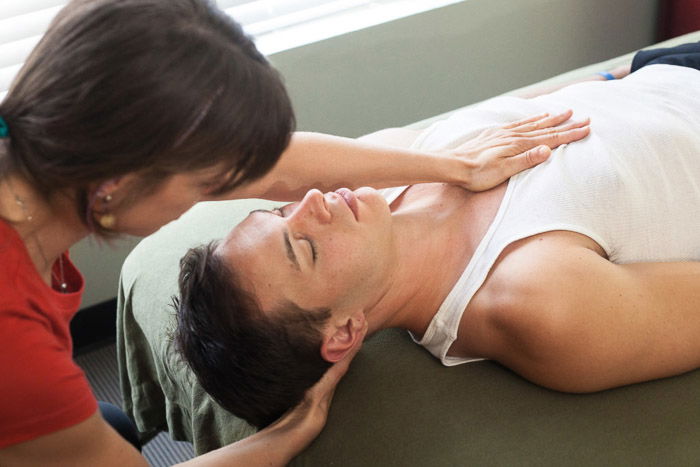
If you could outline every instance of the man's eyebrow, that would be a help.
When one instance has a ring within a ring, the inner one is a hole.
[[[295,269],[300,270],[300,268],[296,255],[293,250],[289,237],[288,232],[285,230],[283,234],[287,253],[288,258],[291,260],[295,268]]]
[[[249,216],[256,213],[267,213],[272,214],[272,212],[271,210],[261,209],[256,209],[251,211],[248,213]]]
[[[290,241],[288,232],[285,230],[283,233],[283,235],[287,256],[290,260],[295,268],[295,269],[300,270],[300,266],[296,255],[293,249]],[[272,211],[263,209],[257,209],[250,212],[249,215],[256,213],[265,213],[274,215]]]

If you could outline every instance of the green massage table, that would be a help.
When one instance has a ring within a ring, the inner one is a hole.
[[[296,466],[393,466],[518,465],[655,466],[700,465],[700,370],[676,377],[585,395],[564,394],[538,387],[494,362],[484,361],[448,368],[412,342],[406,331],[388,330],[369,338],[336,391],[326,428],[314,443],[291,463]],[[173,324],[172,296],[176,293],[178,261],[189,247],[223,236],[252,209],[277,205],[269,201],[246,200],[201,204],[139,244],[124,263],[120,282],[118,301],[117,345],[124,407],[146,439],[167,430],[173,439],[191,441],[198,455],[254,433],[246,423],[223,410],[207,396],[173,350],[170,337]],[[630,54],[576,70],[528,87],[534,89],[581,78],[632,60]],[[664,46],[700,40],[699,31],[655,46]],[[422,128],[441,116],[410,126]]]

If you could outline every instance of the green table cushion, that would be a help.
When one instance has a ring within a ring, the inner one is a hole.
[[[586,395],[562,394],[533,385],[494,362],[486,361],[447,368],[410,340],[405,331],[386,330],[372,337],[364,346],[336,393],[325,431],[292,465],[331,466],[563,465],[700,465],[700,370],[672,378]],[[165,429],[175,439],[192,441],[198,454],[238,440],[254,431],[247,424],[221,409],[206,395],[174,353],[169,340],[174,318],[170,299],[175,292],[179,257],[190,247],[224,235],[252,209],[279,204],[259,200],[201,203],[182,217],[141,242],[125,262],[120,282],[118,316],[118,354],[125,409],[146,437]],[[589,75],[631,59],[631,54],[568,73],[537,85],[548,85]],[[698,32],[661,44],[670,45],[700,39]],[[418,128],[428,125],[428,120],[412,126]]]

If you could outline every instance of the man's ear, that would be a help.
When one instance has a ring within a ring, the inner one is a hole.
[[[321,347],[321,356],[327,361],[333,363],[340,361],[357,345],[362,344],[359,341],[363,339],[363,332],[366,318],[362,311],[358,311],[349,317],[339,325],[332,324],[326,329]]]

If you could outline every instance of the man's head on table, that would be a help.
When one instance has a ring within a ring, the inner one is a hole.
[[[344,189],[324,194],[317,190],[310,190],[302,201],[269,211],[254,211],[222,240],[191,250],[182,260],[177,339],[180,350],[203,386],[223,407],[257,426],[266,426],[301,400],[305,391],[320,378],[331,364],[342,359],[361,336],[367,313],[388,291],[397,256],[389,207],[383,197],[370,187],[353,191]]]

